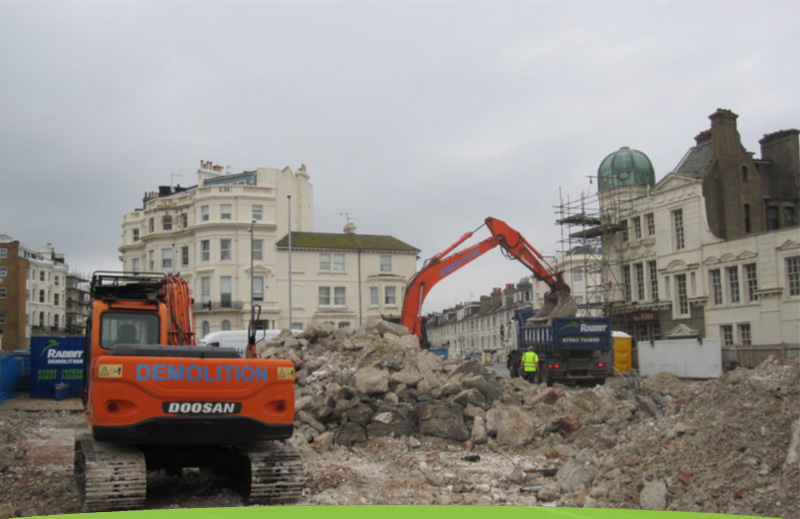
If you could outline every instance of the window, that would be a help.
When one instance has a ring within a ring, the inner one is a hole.
[[[165,248],[161,250],[162,264],[162,269],[172,269],[172,248]]]
[[[682,209],[677,209],[679,210],[672,211],[672,215],[674,236],[674,244],[676,250],[681,250],[685,248],[685,242],[683,220],[683,214]]]
[[[264,278],[261,276],[254,276],[252,279],[252,293],[254,301],[263,301],[264,297]]]
[[[380,258],[380,272],[387,273],[392,272],[392,257],[387,255],[381,255]]]
[[[766,210],[767,230],[777,230],[779,227],[779,214],[778,207],[774,206],[767,206]]]
[[[741,174],[743,184],[748,182],[748,170],[747,166],[742,166],[741,169]]]
[[[201,261],[210,261],[210,240],[202,240],[201,243]]]
[[[326,271],[331,269],[330,256],[330,254],[326,253],[321,253],[319,257],[319,269],[322,270],[326,270]]]
[[[5,266],[0,266],[0,277],[6,277],[7,275],[7,267]]]
[[[800,295],[800,256],[786,257],[786,266],[789,295],[794,296]]]
[[[40,282],[45,282],[46,278],[46,274],[45,271],[40,271]]]
[[[734,342],[733,339],[733,329],[732,325],[721,325],[720,328],[720,334],[722,341],[723,346],[732,346]]]
[[[642,235],[641,217],[636,217],[632,219],[633,224],[634,238],[635,239],[641,239]]]
[[[172,230],[172,216],[170,215],[164,215],[162,218],[162,228],[164,231],[168,231]]]
[[[40,311],[39,314],[39,326],[40,328],[44,328],[45,324],[45,315],[43,311]]]
[[[229,331],[231,328],[231,324],[229,320],[223,320],[221,324],[221,330],[224,331]]]
[[[334,304],[337,306],[346,306],[346,287],[334,287]]]
[[[751,233],[751,224],[750,205],[748,204],[744,204],[744,219],[745,233]]]
[[[231,259],[231,239],[220,239],[220,261],[226,261]]]
[[[338,324],[338,328],[340,329],[349,327],[351,323],[347,322],[339,322]]]
[[[152,250],[148,251],[148,262],[150,272],[155,271],[155,251]]]
[[[39,290],[39,303],[44,303],[46,302],[45,295],[45,290]]]
[[[7,296],[7,288],[5,287],[0,287],[0,299],[5,299]]]
[[[223,220],[231,220],[232,212],[232,205],[230,204],[221,204],[220,207],[220,219]]]
[[[222,308],[231,308],[232,304],[232,276],[220,276],[220,304]]]
[[[653,213],[649,213],[645,215],[645,219],[647,230],[648,235],[654,235],[655,233],[655,224],[654,215]]]
[[[370,305],[373,306],[378,306],[379,304],[379,288],[374,286],[369,288],[370,294]]]
[[[6,324],[6,314],[1,312],[0,313],[0,324]]]
[[[188,228],[188,214],[183,212],[180,216],[181,223],[181,227],[185,229],[186,228]]]
[[[209,221],[210,217],[209,208],[208,204],[203,206],[202,205],[200,209],[201,211],[201,221]]]
[[[54,306],[59,306],[60,304],[60,294],[56,293],[52,296],[54,297],[54,301],[53,302]]]
[[[148,222],[148,228],[150,233],[153,233],[155,228],[155,219],[151,217]]]
[[[572,278],[573,282],[582,282],[583,280],[583,270],[580,268],[576,268],[572,269]]]
[[[784,208],[785,226],[793,226],[797,224],[795,207],[788,206]]]
[[[210,323],[207,321],[203,321],[201,327],[203,336],[207,336],[210,332]]]
[[[0,258],[7,258],[8,256],[8,249],[6,248],[0,248]]]
[[[645,300],[645,291],[644,268],[644,264],[639,263],[634,265],[635,269],[637,288],[637,299],[640,301]]]
[[[387,286],[384,290],[384,305],[396,305],[396,287],[392,286]]]
[[[686,278],[685,274],[675,275],[676,285],[676,291],[678,299],[678,309],[680,315],[685,315],[689,314],[688,296]]]
[[[756,268],[756,264],[744,264],[745,277],[747,286],[747,297],[748,301],[756,301],[758,298],[757,294],[758,286],[757,273]]]
[[[740,301],[739,277],[738,272],[738,267],[727,267],[726,271],[731,304],[732,303],[739,303]]]
[[[263,205],[258,204],[257,206],[255,203],[252,207],[251,219],[253,220],[260,221],[263,219]]]
[[[751,332],[751,327],[749,323],[743,323],[738,325],[739,338],[741,345],[746,345],[744,346],[752,345]]]
[[[140,273],[140,259],[135,257],[132,261],[132,269],[133,273],[137,274]]]
[[[714,305],[723,305],[723,295],[721,275],[721,271],[719,269],[715,269],[710,271],[711,288],[713,300]]]
[[[54,284],[55,286],[59,286],[60,284],[60,277],[61,276],[58,275],[54,276]]]
[[[263,261],[263,246],[264,240],[253,240],[252,245],[252,249],[253,255],[252,259],[255,261]]]
[[[330,306],[331,300],[331,292],[330,287],[318,287],[318,302],[319,306]]]
[[[631,270],[629,265],[625,265],[623,268],[623,301],[631,301]]]
[[[187,246],[182,246],[181,249],[181,265],[184,266],[188,266],[189,264],[189,247]]]
[[[345,258],[344,254],[333,254],[333,270],[336,271],[343,272],[345,269]]]
[[[134,242],[138,242],[140,239],[139,229],[133,229],[132,232],[132,241]]]
[[[621,222],[622,228],[622,241],[625,242],[629,242],[629,237],[628,222],[629,221],[625,220]]]
[[[58,329],[59,327],[59,315],[57,314],[56,313],[53,317],[53,325],[54,329]]]
[[[201,302],[204,306],[210,303],[211,283],[210,277],[203,277],[200,279],[201,285]]]

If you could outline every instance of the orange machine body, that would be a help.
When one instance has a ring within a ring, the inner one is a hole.
[[[85,402],[86,416],[94,438],[100,441],[161,444],[230,444],[291,437],[293,432],[294,414],[294,364],[288,360],[240,358],[233,349],[195,346],[190,318],[191,300],[187,289],[184,295],[171,295],[172,289],[160,289],[156,296],[144,297],[137,293],[120,295],[110,289],[94,297],[87,341],[87,360]],[[176,288],[180,294],[181,284],[169,281],[166,286]]]

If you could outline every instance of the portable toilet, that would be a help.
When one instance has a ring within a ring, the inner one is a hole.
[[[628,334],[620,331],[612,331],[612,336],[614,343],[614,366],[616,372],[625,373],[630,373],[633,369],[632,337]]]

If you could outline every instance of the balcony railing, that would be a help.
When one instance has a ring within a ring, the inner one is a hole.
[[[194,312],[213,311],[241,310],[245,304],[241,301],[210,301],[208,302],[195,302],[194,308]]]

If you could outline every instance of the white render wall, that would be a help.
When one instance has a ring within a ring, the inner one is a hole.
[[[152,198],[146,202],[144,209],[127,213],[122,223],[123,243],[119,250],[124,271],[133,271],[136,263],[140,272],[178,273],[189,282],[195,301],[195,325],[198,335],[223,329],[246,329],[251,315],[251,239],[262,242],[262,258],[254,260],[252,276],[263,278],[263,300],[254,302],[261,308],[261,319],[267,321],[267,327],[289,328],[289,251],[276,249],[275,243],[289,233],[289,203],[291,203],[292,232],[313,232],[313,189],[303,166],[295,173],[288,169],[257,168],[257,185],[204,185],[205,181],[224,177],[219,167],[204,163],[198,173],[198,187],[168,196]],[[357,325],[365,319],[386,314],[399,315],[406,281],[417,271],[415,253],[324,251],[331,254],[345,253],[345,272],[324,272],[319,269],[319,251],[293,249],[292,254],[292,322],[305,326],[314,320]],[[319,285],[333,287],[346,287],[346,305],[319,306]],[[231,279],[231,308],[220,308],[222,277]],[[392,255],[392,275],[380,275],[380,255]],[[395,286],[396,302],[393,306],[384,304],[383,294],[386,286]],[[202,308],[204,279],[208,281],[211,310]],[[371,305],[369,287],[380,289],[379,305]],[[230,259],[222,259],[223,240],[230,240]],[[172,230],[163,230],[164,215],[172,215]],[[261,206],[261,219],[252,224],[254,205]],[[222,208],[230,204],[230,219],[223,219]],[[164,249],[171,255],[171,267],[164,265]],[[188,251],[188,262],[184,265],[182,253],[185,247]],[[208,260],[203,257],[204,245],[208,243]],[[134,241],[134,231],[138,232],[139,239]],[[153,219],[153,233],[149,228]]]
[[[800,255],[800,230],[796,227],[766,232],[728,241],[716,237],[711,233],[706,215],[701,180],[672,173],[666,177],[648,193],[623,202],[612,199],[620,193],[605,192],[600,202],[617,203],[625,209],[619,212],[623,220],[641,216],[644,227],[645,214],[654,213],[656,233],[651,237],[644,228],[642,237],[637,241],[629,228],[629,242],[622,242],[619,231],[604,247],[604,259],[612,270],[610,277],[618,288],[611,291],[609,298],[631,311],[642,308],[669,309],[674,320],[688,319],[689,315],[679,313],[676,275],[686,275],[689,304],[703,307],[704,329],[698,330],[704,337],[718,339],[725,346],[721,333],[721,326],[732,326],[734,344],[742,344],[741,326],[750,326],[750,343],[754,345],[800,344],[800,296],[789,296],[787,285],[786,258]],[[659,299],[654,301],[645,270],[646,298],[638,300],[634,270],[632,266],[632,302],[623,303],[622,289],[622,264],[632,265],[657,260]],[[747,280],[744,265],[756,264],[759,298],[751,302],[747,296]],[[672,212],[678,209],[683,211],[685,248],[676,249]],[[735,268],[738,272],[740,301],[731,302],[725,268]],[[722,305],[714,302],[710,272],[717,269],[721,272],[724,298]],[[667,338],[673,331],[678,335],[686,329],[661,329],[662,337]]]

